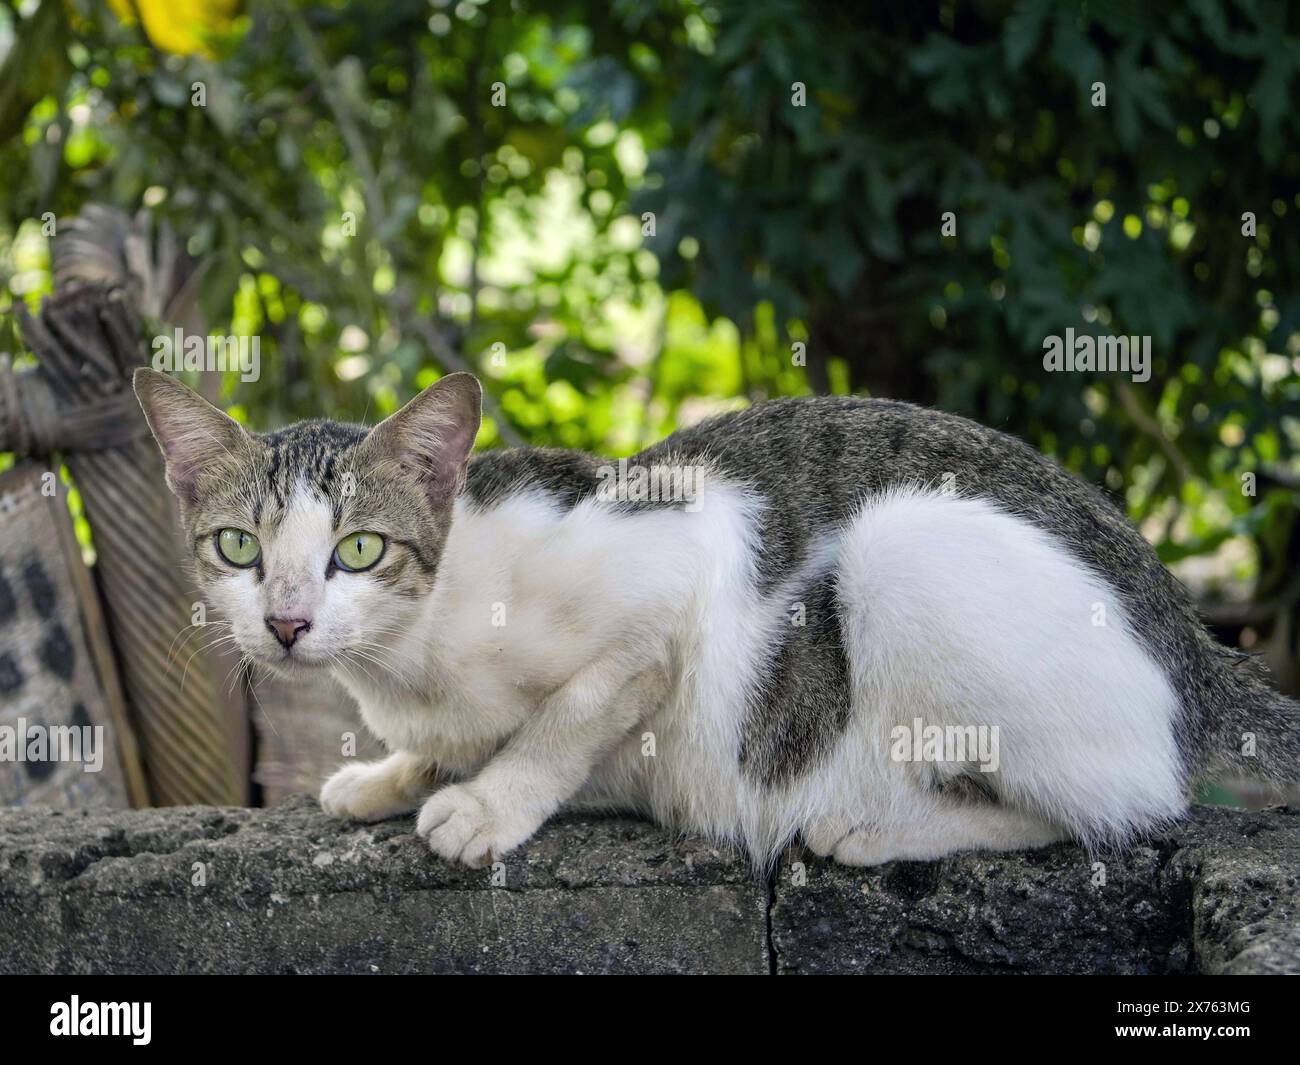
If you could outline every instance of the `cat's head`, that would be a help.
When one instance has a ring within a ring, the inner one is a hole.
[[[304,421],[270,434],[253,434],[172,377],[143,367],[135,373],[134,388],[165,459],[167,483],[179,500],[181,517],[203,595],[228,621],[239,648],[258,661],[284,668],[374,662],[394,637],[415,620],[422,600],[432,589],[481,414],[481,387],[471,374],[445,376],[373,429],[324,420]]]

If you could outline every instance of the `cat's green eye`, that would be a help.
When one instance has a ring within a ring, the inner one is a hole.
[[[215,541],[218,553],[228,562],[234,566],[244,568],[252,566],[258,562],[261,556],[260,544],[257,538],[246,531],[234,528],[223,528],[216,534]]]
[[[344,571],[357,572],[369,569],[382,558],[385,548],[385,541],[381,535],[370,532],[355,532],[337,543],[333,558],[334,564]]]

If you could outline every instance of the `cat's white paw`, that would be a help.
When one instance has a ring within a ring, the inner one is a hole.
[[[481,795],[470,785],[451,785],[436,792],[423,804],[417,823],[417,834],[426,838],[432,851],[450,861],[458,861],[473,868],[485,866],[519,845],[532,835],[539,826],[534,820],[503,809],[488,796]]]
[[[323,785],[319,799],[321,807],[327,814],[365,821],[377,821],[409,812],[417,805],[403,785],[402,780],[386,762],[349,764],[333,774]]]

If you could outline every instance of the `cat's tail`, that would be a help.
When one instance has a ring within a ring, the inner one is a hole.
[[[1221,664],[1216,685],[1201,730],[1202,771],[1209,773],[1254,777],[1282,787],[1300,783],[1300,702],[1279,693],[1252,670],[1253,663],[1234,652],[1216,645],[1215,650]]]

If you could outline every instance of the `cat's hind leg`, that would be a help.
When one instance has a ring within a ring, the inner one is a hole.
[[[995,804],[970,805],[938,800],[913,819],[879,825],[865,825],[854,828],[831,844],[828,852],[837,862],[852,866],[869,866],[897,860],[932,860],[957,852],[978,850],[1008,851],[1038,848],[1067,838],[1067,832],[1031,813]]]
[[[844,736],[815,808],[835,833],[846,862],[941,855],[959,849],[1037,846],[1067,834],[1089,846],[1120,844],[1179,816],[1184,808],[1184,767],[1177,741],[1178,698],[1154,654],[1134,634],[1124,605],[1102,577],[1079,562],[1061,542],[1024,520],[984,501],[917,490],[892,492],[871,500],[845,531],[836,587],[852,678],[854,727]],[[964,803],[944,789],[962,773],[980,781],[991,801]]]

